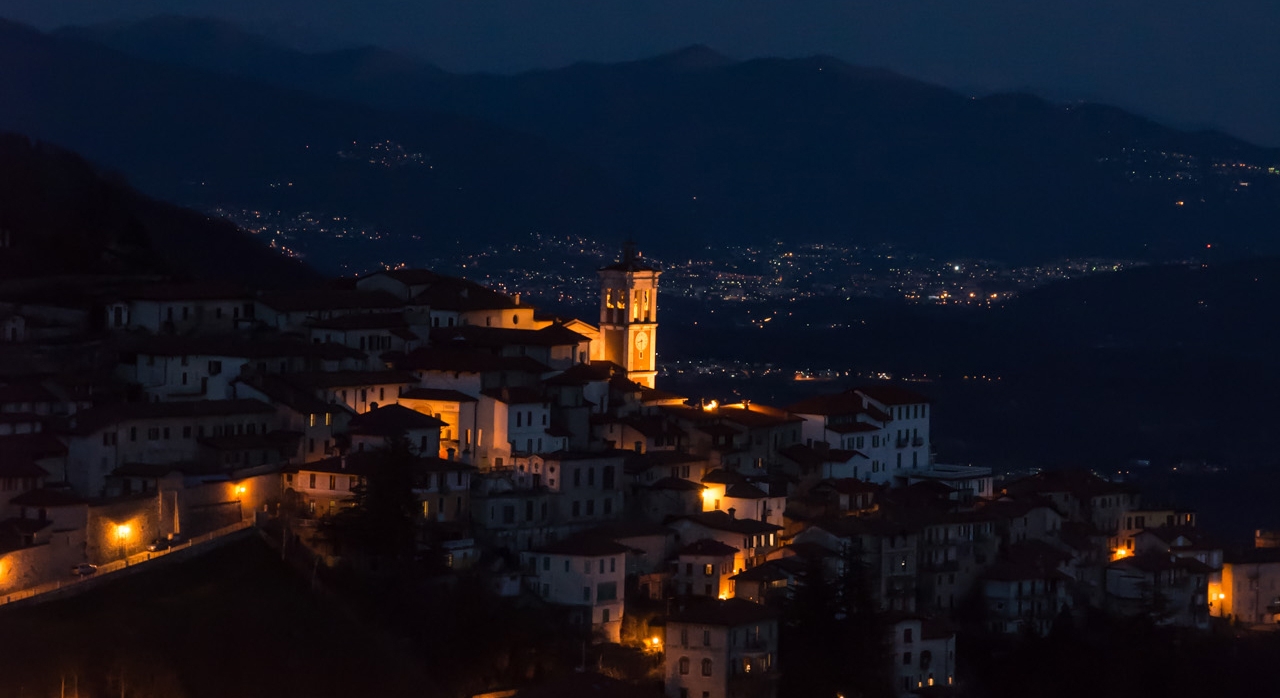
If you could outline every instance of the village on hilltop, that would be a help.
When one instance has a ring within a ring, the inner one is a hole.
[[[308,551],[322,565],[371,564],[328,540],[323,522],[351,507],[391,449],[409,452],[401,466],[414,496],[415,547],[451,574],[477,574],[497,596],[527,596],[558,609],[596,639],[659,655],[668,698],[771,696],[787,666],[780,660],[778,599],[789,598],[820,576],[835,588],[853,575],[885,623],[886,671],[900,696],[956,686],[956,628],[965,621],[996,635],[1047,635],[1058,620],[1092,607],[1120,615],[1152,614],[1158,624],[1208,629],[1213,617],[1259,627],[1280,621],[1280,539],[1260,531],[1257,549],[1232,557],[1198,530],[1195,512],[1143,500],[1139,489],[1080,470],[1046,472],[1006,483],[988,468],[936,463],[930,430],[934,401],[915,390],[884,382],[811,397],[790,405],[726,404],[674,394],[657,385],[659,271],[629,244],[618,262],[601,269],[597,323],[545,314],[515,296],[426,270],[389,269],[324,289],[273,291],[145,278],[100,278],[70,291],[58,278],[0,284],[0,603],[35,601],[185,554],[254,527]]]

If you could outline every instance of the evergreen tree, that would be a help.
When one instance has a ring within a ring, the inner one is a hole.
[[[360,482],[353,490],[353,506],[343,510],[333,517],[332,525],[336,538],[341,545],[354,547],[356,552],[373,558],[396,562],[411,558],[415,550],[417,534],[417,522],[420,517],[421,506],[413,492],[413,470],[415,458],[407,441],[400,439],[391,443],[387,449],[370,454],[363,462],[365,472]]]

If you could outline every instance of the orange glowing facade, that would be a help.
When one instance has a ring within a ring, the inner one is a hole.
[[[643,386],[653,388],[656,380],[656,346],[658,277],[662,273],[643,262],[633,243],[626,243],[622,261],[599,270],[601,281],[600,330],[604,358],[625,368],[627,378]]]

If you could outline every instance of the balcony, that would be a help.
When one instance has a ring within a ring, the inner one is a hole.
[[[896,444],[896,448],[905,448],[909,446],[912,441],[908,438],[904,438],[900,439],[897,439]]]
[[[924,438],[916,436],[911,439],[911,443],[912,447],[922,447],[924,444]]]

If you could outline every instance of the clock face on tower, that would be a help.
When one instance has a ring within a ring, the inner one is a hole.
[[[646,332],[642,331],[636,334],[634,341],[635,346],[638,350],[643,352],[647,347],[649,339]]]

